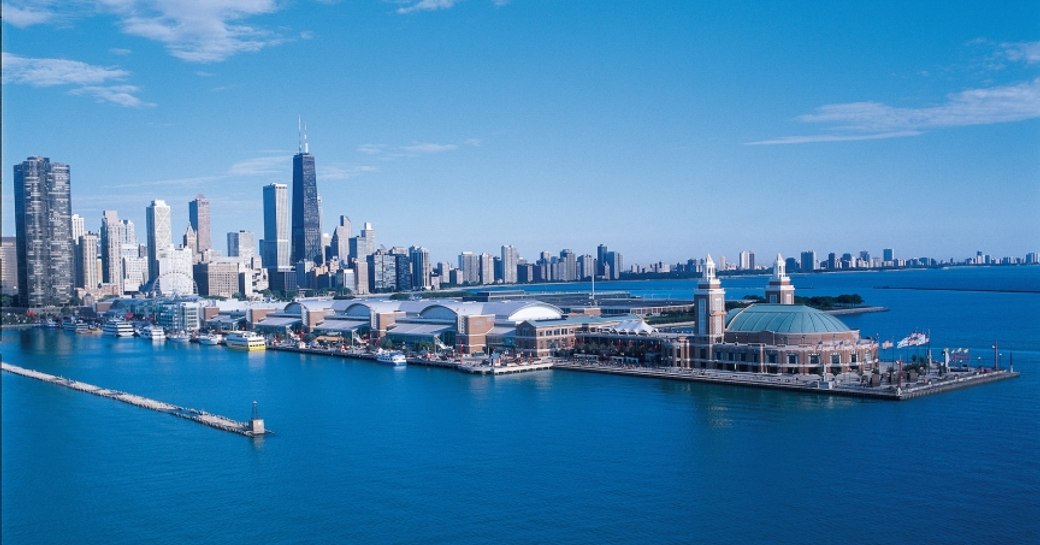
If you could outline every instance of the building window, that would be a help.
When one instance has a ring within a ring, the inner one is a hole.
[[[839,364],[840,362],[840,355],[836,353],[832,354],[831,355],[831,363],[834,364]]]
[[[820,359],[818,354],[811,354],[810,357],[810,364],[818,364],[820,363]]]
[[[776,364],[777,362],[777,354],[775,353],[767,353],[768,363],[772,364]]]
[[[787,363],[790,364],[798,364],[798,355],[796,354],[788,354],[787,357]]]
[[[857,355],[856,353],[852,353],[851,356],[851,363],[857,363]]]

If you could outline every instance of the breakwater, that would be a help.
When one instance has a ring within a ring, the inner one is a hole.
[[[857,383],[841,382],[821,382],[818,377],[802,375],[780,375],[680,368],[625,367],[556,360],[553,369],[559,369],[621,375],[759,388],[775,389],[816,394],[901,401],[1018,377],[1018,372],[1007,370],[993,370],[982,372],[951,373],[940,379],[934,378],[924,382],[908,383],[902,386],[868,386]]]
[[[128,404],[190,420],[216,429],[253,437],[271,433],[263,428],[262,421],[259,421],[258,431],[254,431],[254,422],[241,422],[219,415],[209,413],[203,410],[179,406],[121,391],[103,388],[98,386],[5,363],[0,363],[0,367],[3,371],[48,383],[66,387],[75,390],[123,402]]]

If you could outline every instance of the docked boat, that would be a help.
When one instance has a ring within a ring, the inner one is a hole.
[[[407,366],[407,360],[403,353],[395,351],[386,351],[378,354],[376,359],[379,364],[388,365],[396,367]]]
[[[177,331],[166,336],[167,340],[173,342],[183,343],[187,343],[191,341],[191,335],[184,331]]]
[[[203,345],[215,346],[221,344],[224,340],[223,336],[219,334],[208,334],[204,335],[200,335],[198,338],[199,343]]]
[[[225,338],[225,344],[230,348],[238,350],[255,351],[266,349],[266,341],[264,337],[252,332],[235,332],[228,334]]]
[[[157,325],[147,325],[142,328],[140,334],[142,338],[156,342],[162,342],[166,340],[166,336],[162,327]]]
[[[71,317],[67,317],[62,320],[61,325],[63,330],[72,332],[77,331],[79,325],[83,324],[81,321],[75,318]]]
[[[131,337],[135,334],[131,324],[122,320],[111,320],[104,323],[102,329],[103,334],[123,338]]]

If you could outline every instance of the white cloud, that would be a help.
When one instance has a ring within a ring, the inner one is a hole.
[[[459,0],[418,0],[416,1],[408,1],[408,5],[402,7],[395,10],[400,14],[406,14],[421,11],[429,11],[452,8]]]
[[[2,16],[3,22],[21,28],[52,21],[55,17],[54,13],[48,10],[42,9],[36,9],[32,7],[19,7],[6,3],[2,3]]]
[[[876,102],[860,102],[824,105],[812,113],[799,116],[797,121],[827,126],[828,133],[808,136],[789,136],[754,142],[750,144],[784,144],[881,139],[919,135],[930,129],[993,124],[1021,121],[1040,117],[1040,77],[1031,81],[1018,84],[962,91],[948,96],[945,102],[938,105],[913,108],[899,108]]]
[[[378,171],[377,167],[366,165],[361,165],[342,167],[334,165],[319,167],[317,173],[318,180],[326,181],[347,180],[361,175]]]
[[[1007,43],[1001,44],[1003,53],[1005,57],[1012,61],[1021,61],[1030,64],[1040,63],[1040,42],[1019,42],[1015,43]]]
[[[128,107],[146,107],[155,105],[137,98],[140,88],[124,83],[113,83],[124,80],[131,74],[127,71],[119,68],[97,66],[69,59],[40,58],[22,57],[14,54],[2,52],[3,84],[18,84],[39,87],[73,86],[69,94],[93,96],[104,102],[109,102]]]
[[[241,23],[245,18],[276,12],[280,8],[274,0],[100,0],[101,3],[120,17],[122,30],[128,34],[157,41],[165,45],[171,55],[185,61],[202,63],[217,62],[239,53],[257,51],[265,47],[282,43],[285,39],[268,30]]]
[[[284,173],[292,163],[292,157],[288,155],[276,155],[249,159],[237,162],[230,167],[228,173],[229,176],[254,176]]]
[[[411,145],[400,148],[407,153],[422,154],[441,153],[456,150],[459,145],[454,144],[422,143],[418,143]]]
[[[363,144],[356,148],[357,152],[369,155],[377,155],[383,153],[386,145],[376,144]]]

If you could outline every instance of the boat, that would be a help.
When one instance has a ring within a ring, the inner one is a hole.
[[[142,338],[156,342],[162,342],[166,340],[166,336],[162,327],[157,325],[153,325],[149,324],[142,328],[140,334]]]
[[[191,335],[184,331],[177,331],[166,336],[167,340],[174,342],[183,343],[187,343],[191,341]]]
[[[403,353],[396,351],[386,351],[378,354],[376,359],[379,364],[390,365],[396,367],[407,366],[407,360]]]
[[[266,349],[266,341],[264,337],[252,332],[235,332],[228,334],[225,338],[225,344],[230,348],[238,350],[255,351]]]
[[[221,344],[224,340],[223,336],[215,333],[213,334],[200,335],[198,338],[199,343],[203,345],[208,345],[213,346]]]
[[[73,317],[67,317],[62,320],[61,325],[63,330],[68,331],[76,331],[78,328],[78,326],[83,323],[77,319]]]
[[[123,320],[111,320],[103,324],[102,329],[103,334],[123,338],[132,337],[134,334],[134,330],[130,323]]]
[[[101,334],[102,332],[100,328],[93,324],[89,324],[84,322],[80,322],[77,326],[75,333],[78,334],[83,334],[92,335]]]

